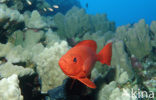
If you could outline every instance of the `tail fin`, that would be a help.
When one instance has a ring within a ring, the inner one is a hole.
[[[97,60],[101,62],[103,64],[111,65],[112,49],[112,43],[113,42],[109,43],[106,45],[104,47],[98,54],[97,56]]]

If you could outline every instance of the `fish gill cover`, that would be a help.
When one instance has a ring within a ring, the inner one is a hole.
[[[122,12],[113,12],[116,14],[114,15],[108,12],[99,14],[95,13],[96,10],[105,8],[97,5],[100,1],[85,1],[81,3],[77,0],[4,0],[0,0],[0,100],[61,100],[104,100],[123,100],[154,99],[156,91],[155,85],[156,87],[156,19],[150,19],[150,17],[146,17],[132,18],[134,22],[126,25],[118,26],[119,24],[117,18],[121,19],[121,22],[129,17],[120,17],[120,14],[131,14],[127,16],[137,16],[139,14],[134,14],[127,11],[127,13]],[[96,84],[97,88],[93,89],[88,88],[77,80],[73,84],[73,80],[68,78],[61,70],[58,64],[59,59],[71,48],[79,42],[85,40],[94,40],[97,44],[97,53],[101,50],[106,43],[113,42],[112,47],[112,56],[111,67],[101,64],[97,62],[94,67],[91,73],[91,79]],[[116,7],[112,7],[117,2],[122,4],[127,2],[113,1],[111,5],[112,9],[119,9]],[[155,11],[153,7],[153,10],[147,11],[149,13],[142,12],[142,14],[147,15]],[[130,7],[128,11],[132,8],[132,12],[138,9],[142,9],[136,6],[136,8]],[[152,7],[154,3],[150,2],[146,4],[148,5],[151,3]],[[145,21],[149,18],[151,23]],[[120,6],[121,8],[126,6],[126,4]],[[16,91],[18,95],[14,95],[14,91]],[[131,4],[139,3],[137,2],[132,2]],[[140,4],[145,3],[143,0]],[[106,5],[111,3],[105,2]],[[9,91],[7,87],[11,87]],[[94,5],[90,3],[94,2]],[[112,18],[109,16],[115,16]],[[72,89],[70,88],[72,84]],[[95,8],[91,7],[95,6]],[[93,15],[90,11],[92,11]]]

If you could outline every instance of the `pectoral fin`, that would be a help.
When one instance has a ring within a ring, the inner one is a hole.
[[[96,88],[96,86],[92,81],[87,78],[79,78],[78,80],[87,86],[91,88]]]

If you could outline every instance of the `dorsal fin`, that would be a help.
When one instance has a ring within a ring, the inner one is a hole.
[[[82,46],[90,47],[92,50],[96,52],[97,46],[96,42],[93,40],[84,40],[80,42],[76,45],[75,46],[75,47]]]

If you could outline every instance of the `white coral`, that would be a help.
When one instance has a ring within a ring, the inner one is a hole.
[[[7,53],[6,58],[8,61],[9,62],[15,63],[22,62],[26,61],[30,59],[30,57],[29,59],[30,55],[29,51],[25,50],[20,46],[22,45],[19,45],[13,48],[11,48],[10,52]]]
[[[20,22],[24,20],[24,19],[23,15],[18,12],[17,10],[13,10],[9,8],[5,5],[3,4],[4,5],[0,5],[0,21],[4,19],[10,18],[8,19],[11,21],[15,21]]]
[[[128,73],[126,71],[122,73],[121,74],[118,80],[117,80],[119,84],[125,84],[129,79]]]
[[[117,87],[117,88],[114,89],[109,97],[109,100],[137,100],[137,98],[133,97],[132,96],[130,90],[131,89],[125,88],[126,89],[122,88],[124,89],[122,90]]]
[[[55,44],[49,48],[46,48],[34,59],[37,65],[37,73],[38,71],[40,78],[41,76],[42,84],[42,92],[48,92],[46,91],[52,88],[56,87],[62,84],[62,82],[65,77],[65,76],[58,65],[58,62],[61,56],[66,53],[66,52],[69,48],[66,41],[62,41],[61,43],[55,42],[57,43],[53,43]]]
[[[27,75],[31,76],[30,75],[34,74],[34,73],[33,69],[28,68],[24,68],[21,66],[14,65],[9,62],[6,63],[1,65],[0,66],[0,72],[2,77],[8,77],[12,75],[12,74],[16,74],[20,77],[22,77]]]
[[[109,96],[111,93],[116,87],[117,83],[114,81],[113,81],[107,85],[102,86],[102,88],[99,92],[98,95],[98,99],[96,100],[109,100]],[[112,100],[113,100],[113,99],[112,98]]]
[[[0,57],[2,57],[6,56],[9,51],[10,51],[13,46],[14,45],[8,42],[7,44],[1,44],[0,42]]]
[[[14,74],[8,78],[4,78],[1,80],[0,81],[0,100],[23,100],[23,96],[21,95],[21,91],[19,87],[19,82],[18,78],[16,74]]]
[[[26,26],[30,28],[39,28],[37,29],[43,28],[47,25],[46,24],[42,19],[38,11],[36,10],[34,10],[31,15],[31,18],[25,19]]]

